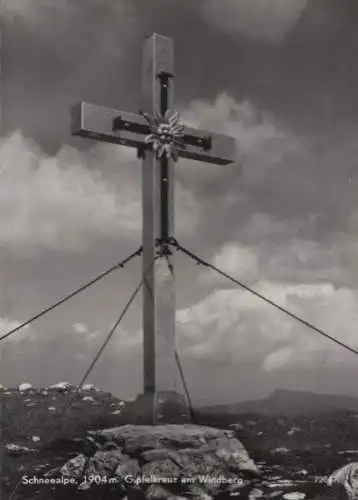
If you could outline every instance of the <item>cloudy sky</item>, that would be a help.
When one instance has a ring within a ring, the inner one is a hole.
[[[79,100],[136,112],[140,106],[140,67],[143,36],[155,31],[176,39],[176,104],[185,122],[234,136],[238,145],[237,165],[224,167],[181,161],[176,167],[176,235],[182,244],[293,312],[358,349],[358,313],[358,64],[358,5],[356,0],[71,0],[0,0],[2,35],[2,135],[0,149],[0,330],[2,334],[136,250],[141,241],[140,190],[140,165],[132,151],[69,136],[69,107]],[[264,396],[276,388],[284,388],[358,395],[355,382],[358,359],[293,320],[182,256],[177,256],[177,342],[194,404],[214,404]],[[65,379],[78,384],[92,358],[140,279],[139,258],[60,309],[2,343],[1,383],[10,386],[26,381],[43,386]],[[131,397],[142,390],[141,302],[139,297],[89,380],[121,397]]]

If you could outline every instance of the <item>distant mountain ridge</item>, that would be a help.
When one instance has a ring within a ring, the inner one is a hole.
[[[300,391],[277,390],[268,397],[264,399],[246,401],[234,404],[211,406],[213,407],[200,408],[200,413],[212,416],[217,415],[230,416],[246,414],[277,415],[289,416],[318,414],[323,413],[339,411],[358,411],[358,398],[344,395],[326,394],[319,394]]]

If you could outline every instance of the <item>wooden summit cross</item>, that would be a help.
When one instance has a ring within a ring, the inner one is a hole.
[[[143,100],[141,113],[134,114],[81,102],[72,108],[72,135],[137,148],[138,157],[142,159],[143,258],[143,273],[147,272],[156,255],[165,256],[157,259],[145,279],[143,303],[144,373],[144,394],[137,398],[137,413],[154,423],[174,421],[188,414],[188,406],[183,395],[175,354],[175,306],[173,260],[168,244],[174,235],[174,186],[173,163],[180,157],[221,165],[235,162],[235,141],[227,136],[209,133],[184,126],[179,123],[178,114],[173,111],[173,84],[174,48],[172,39],[154,33],[144,41],[142,84]]]

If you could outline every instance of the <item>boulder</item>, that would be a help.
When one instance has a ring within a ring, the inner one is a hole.
[[[290,493],[285,493],[282,498],[286,500],[302,500],[306,498],[306,494],[302,492],[288,492]]]
[[[215,475],[222,473],[228,470],[224,463],[213,452],[200,448],[196,450],[186,449],[177,451],[177,463],[180,465],[183,475],[190,477],[204,474],[210,474],[215,473]]]
[[[96,390],[96,387],[92,384],[84,384],[81,388],[81,390],[86,391]]]
[[[94,398],[91,396],[86,396],[82,398],[82,401],[85,401],[94,402]]]
[[[59,472],[63,477],[67,478],[71,478],[80,479],[82,476],[87,463],[88,459],[84,454],[80,454],[66,462],[61,468]]]
[[[346,491],[347,495],[350,500],[356,499],[358,495],[358,462],[350,462],[332,473],[328,478],[326,482],[327,486],[333,486],[337,484],[343,485]]]
[[[264,494],[262,490],[257,488],[254,488],[254,489],[250,491],[249,496],[249,500],[255,500],[263,497]]]
[[[171,493],[165,488],[162,486],[158,484],[151,484],[147,490],[146,493],[146,499],[149,500],[167,500],[169,496],[170,497]]]
[[[12,443],[10,443],[5,445],[5,449],[6,449],[9,455],[16,456],[29,453],[36,452],[36,450],[23,446]]]
[[[153,449],[144,451],[141,453],[141,457],[145,462],[160,460],[164,460],[168,458],[174,460],[172,461],[177,462],[179,458],[179,453],[174,450],[173,450],[166,448],[159,448],[157,449]]]
[[[213,497],[207,493],[203,487],[196,484],[191,484],[188,488],[187,492],[189,496],[189,498],[195,498],[195,500],[212,500]]]
[[[160,478],[169,478],[175,480],[175,478],[179,478],[181,471],[180,467],[176,464],[169,458],[164,458],[166,459],[152,461],[145,464],[142,468],[142,474],[146,476],[156,476]]]
[[[247,455],[246,451],[239,441],[235,439],[234,432],[225,430],[191,424],[177,425],[173,424],[152,426],[148,425],[133,425],[129,424],[119,427],[98,431],[92,431],[91,435],[100,439],[104,442],[110,440],[115,442],[120,446],[125,445],[128,451],[134,452],[138,450],[145,450],[164,447],[172,449],[195,448],[202,448],[204,444],[215,449],[220,441],[226,438],[226,442],[233,440],[236,442],[234,446],[236,451],[241,450],[243,455]]]
[[[239,471],[246,470],[254,472],[259,472],[256,466],[249,456],[247,452],[241,442],[234,438],[225,437],[218,440],[216,453],[218,457],[225,461],[231,470]]]
[[[134,478],[139,476],[141,472],[141,469],[138,460],[134,459],[132,459],[127,455],[123,455],[121,460],[116,469],[115,474],[116,476],[123,477],[130,476]]]
[[[114,474],[120,463],[123,458],[123,454],[121,450],[117,449],[111,449],[113,450],[97,451],[89,460],[86,467],[86,476],[88,477],[92,475],[94,476],[98,475],[104,477],[108,477]]]
[[[67,391],[72,387],[70,383],[66,381],[61,381],[63,382],[59,382],[48,387],[49,390],[55,390],[59,392],[63,392]]]
[[[189,424],[177,425],[172,424],[151,426],[131,425],[96,431],[90,431],[88,439],[92,444],[93,455],[84,460],[84,454],[78,457],[77,462],[73,459],[60,470],[69,474],[72,470],[75,478],[82,474],[86,477],[95,476],[114,477],[128,494],[139,489],[148,499],[175,498],[181,497],[208,500],[220,490],[229,494],[242,483],[246,473],[257,475],[259,470],[248,454],[241,442],[236,439],[231,431]]]
[[[18,391],[21,392],[27,391],[32,389],[33,388],[31,384],[29,383],[23,383],[18,386]]]

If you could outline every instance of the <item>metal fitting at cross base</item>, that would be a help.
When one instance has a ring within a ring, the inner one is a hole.
[[[175,237],[169,237],[168,240],[168,245],[175,247],[178,251],[179,248],[179,244]]]
[[[164,239],[160,238],[156,238],[156,245],[157,249],[156,254],[158,257],[169,256],[173,255],[173,254],[170,248],[170,242],[172,238],[168,238]]]

